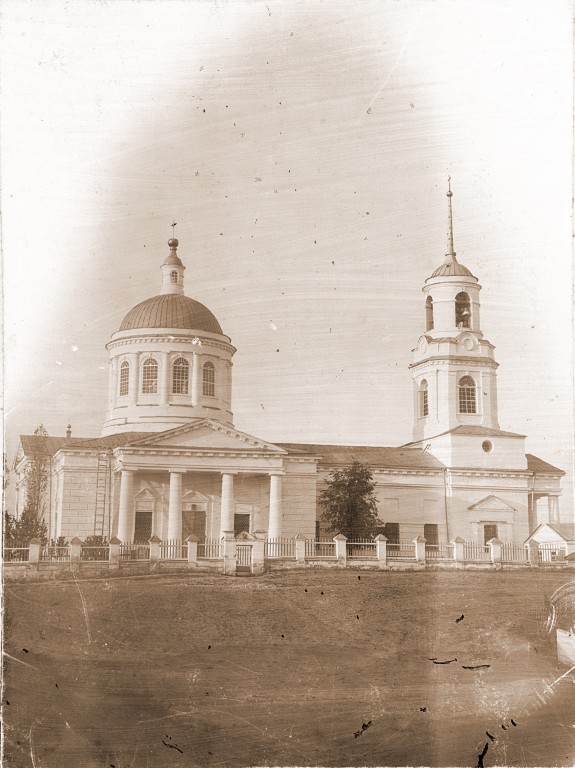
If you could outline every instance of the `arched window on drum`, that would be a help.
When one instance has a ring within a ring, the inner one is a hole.
[[[129,391],[129,375],[130,367],[128,361],[123,361],[120,366],[119,389],[119,395],[122,396],[128,395]]]
[[[204,396],[215,397],[215,365],[209,361],[203,365],[203,385],[202,392]]]
[[[180,394],[187,395],[189,386],[189,363],[185,358],[179,357],[173,362],[172,377],[172,390],[173,394]]]
[[[149,358],[144,361],[142,368],[142,394],[156,394],[158,385],[158,364],[156,360],[152,358]]]

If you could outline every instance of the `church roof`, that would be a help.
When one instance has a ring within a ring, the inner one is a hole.
[[[142,432],[128,432],[108,436],[93,438],[71,438],[35,435],[21,435],[20,439],[23,452],[25,456],[52,456],[64,447],[76,449],[94,449],[103,450],[108,448],[112,449],[126,444],[150,434]]]
[[[531,454],[526,454],[528,465],[528,470],[536,474],[550,474],[564,476],[566,472],[554,466]]]
[[[199,302],[186,296],[178,294],[161,294],[148,299],[133,307],[123,319],[119,331],[123,331],[135,329],[160,328],[187,329],[219,334],[223,334],[220,324],[210,310]]]
[[[420,448],[334,445],[287,443],[273,443],[285,449],[291,454],[301,454],[320,457],[320,464],[326,465],[348,465],[354,461],[358,461],[374,467],[382,467],[394,469],[443,469],[444,465],[437,459]]]
[[[477,425],[460,425],[456,427],[433,436],[406,444],[403,447],[415,446],[447,434],[460,435],[502,437],[525,438],[525,435]]]

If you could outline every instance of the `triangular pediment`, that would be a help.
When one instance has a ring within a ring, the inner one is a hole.
[[[490,495],[469,507],[468,508],[469,510],[490,512],[510,512],[515,511],[515,508],[510,505],[505,501],[494,495]]]
[[[541,523],[524,543],[527,543],[532,540],[541,543],[550,543],[565,542],[568,540],[554,526],[548,523]]]
[[[162,448],[172,447],[202,450],[233,451],[267,452],[277,454],[287,454],[286,450],[256,437],[237,430],[232,427],[210,419],[201,419],[191,424],[184,425],[159,433],[154,433],[130,443],[130,446]]]

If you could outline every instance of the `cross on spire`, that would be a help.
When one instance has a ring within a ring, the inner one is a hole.
[[[175,226],[177,225],[177,221],[176,223],[175,221],[175,219],[171,225],[173,232],[173,238],[175,235]]]

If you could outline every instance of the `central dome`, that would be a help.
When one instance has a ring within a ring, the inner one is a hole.
[[[136,329],[161,328],[187,329],[201,331],[223,335],[220,324],[210,310],[199,302],[184,295],[169,293],[155,296],[144,301],[132,308],[124,318],[119,329],[119,332]]]

